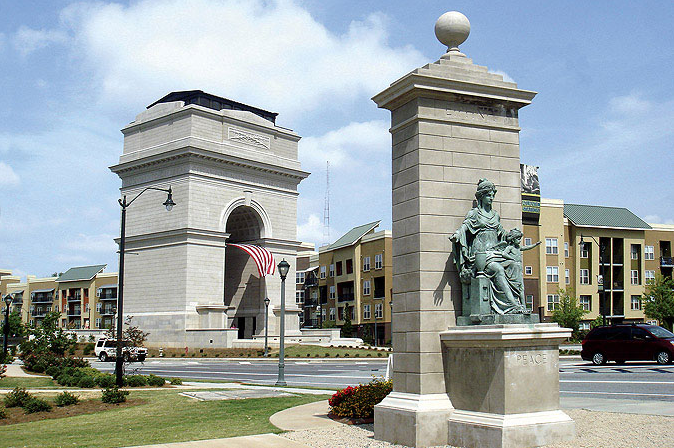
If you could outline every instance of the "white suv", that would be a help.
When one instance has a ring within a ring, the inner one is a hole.
[[[117,341],[113,339],[102,338],[97,341],[95,348],[95,354],[103,363],[109,360],[113,360],[116,358],[117,348]],[[125,362],[134,361],[143,362],[146,358],[148,350],[143,347],[137,347],[131,346],[128,342],[124,342],[123,351],[123,358]]]

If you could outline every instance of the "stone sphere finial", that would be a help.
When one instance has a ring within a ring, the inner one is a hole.
[[[468,38],[470,31],[470,23],[467,17],[458,11],[450,11],[440,16],[436,22],[435,27],[435,34],[439,41],[448,47],[448,53],[462,55],[459,50],[458,46],[464,42]]]

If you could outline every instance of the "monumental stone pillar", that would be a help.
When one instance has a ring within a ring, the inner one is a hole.
[[[531,102],[536,93],[525,90],[478,65],[459,51],[458,47],[468,36],[471,27],[465,16],[456,12],[443,15],[435,26],[436,37],[449,48],[440,60],[417,69],[399,79],[373,98],[378,106],[391,111],[392,154],[393,222],[393,392],[375,408],[375,438],[416,447],[442,445],[448,443],[448,418],[453,411],[444,369],[440,333],[455,325],[461,312],[462,292],[458,274],[451,254],[453,249],[449,237],[462,223],[475,198],[476,184],[480,178],[489,178],[499,191],[492,206],[500,215],[503,228],[521,227],[520,163],[518,110]]]

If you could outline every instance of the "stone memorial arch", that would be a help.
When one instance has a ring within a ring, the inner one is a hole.
[[[127,211],[124,314],[134,316],[134,322],[150,334],[147,345],[155,347],[230,347],[234,339],[259,337],[264,331],[265,295],[270,298],[269,315],[270,335],[278,335],[281,283],[278,274],[261,278],[252,259],[242,250],[227,247],[226,243],[243,243],[259,245],[273,252],[277,263],[285,258],[291,265],[289,279],[293,277],[297,247],[297,185],[310,174],[301,170],[297,152],[298,134],[275,124],[277,114],[196,90],[170,93],[150,106],[123,129],[124,149],[118,164],[110,167],[122,180],[121,195],[133,196],[146,187],[172,188],[176,205],[170,213],[161,206],[161,198],[149,192],[139,198]],[[294,282],[286,282],[286,335],[299,335],[299,312],[293,300]]]

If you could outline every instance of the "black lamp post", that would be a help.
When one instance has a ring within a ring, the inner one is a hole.
[[[8,293],[3,299],[5,306],[4,332],[3,347],[3,362],[6,361],[7,355],[8,344],[9,330],[9,312],[12,301],[12,296]]]
[[[606,289],[604,285],[605,270],[604,259],[604,249],[599,243],[593,236],[588,236],[597,244],[599,251],[599,261],[601,269],[601,283],[598,282],[598,288],[601,293],[601,297],[600,310],[602,314],[602,323],[605,327],[607,321],[606,312]],[[581,250],[585,243],[583,239],[585,237],[581,234],[579,245],[581,246]]]
[[[172,190],[170,185],[168,189],[164,189],[153,187],[147,187],[144,189],[128,202],[126,195],[118,201],[121,207],[121,232],[119,248],[119,267],[117,317],[117,331],[116,364],[115,368],[116,380],[117,387],[123,387],[123,340],[122,336],[123,332],[123,301],[124,267],[125,234],[126,216],[126,209],[140,196],[146,191],[151,190],[166,192],[168,195],[166,200],[163,204],[167,211],[171,211],[175,203],[172,198]]]
[[[374,317],[374,346],[376,347],[378,344],[378,338],[377,319],[377,310],[376,303],[373,302],[374,311],[373,309]]]
[[[264,357],[268,357],[268,308],[270,303],[270,299],[265,297],[264,301],[265,307],[265,334],[264,345],[265,343],[264,352]]]
[[[278,371],[278,378],[275,386],[286,386],[287,384],[284,378],[284,347],[285,325],[285,280],[291,265],[284,259],[278,265],[279,272],[281,279],[281,301],[280,324],[280,347]]]
[[[319,304],[317,307],[317,323],[318,323],[317,327],[320,328],[321,328],[322,324],[322,306]]]

